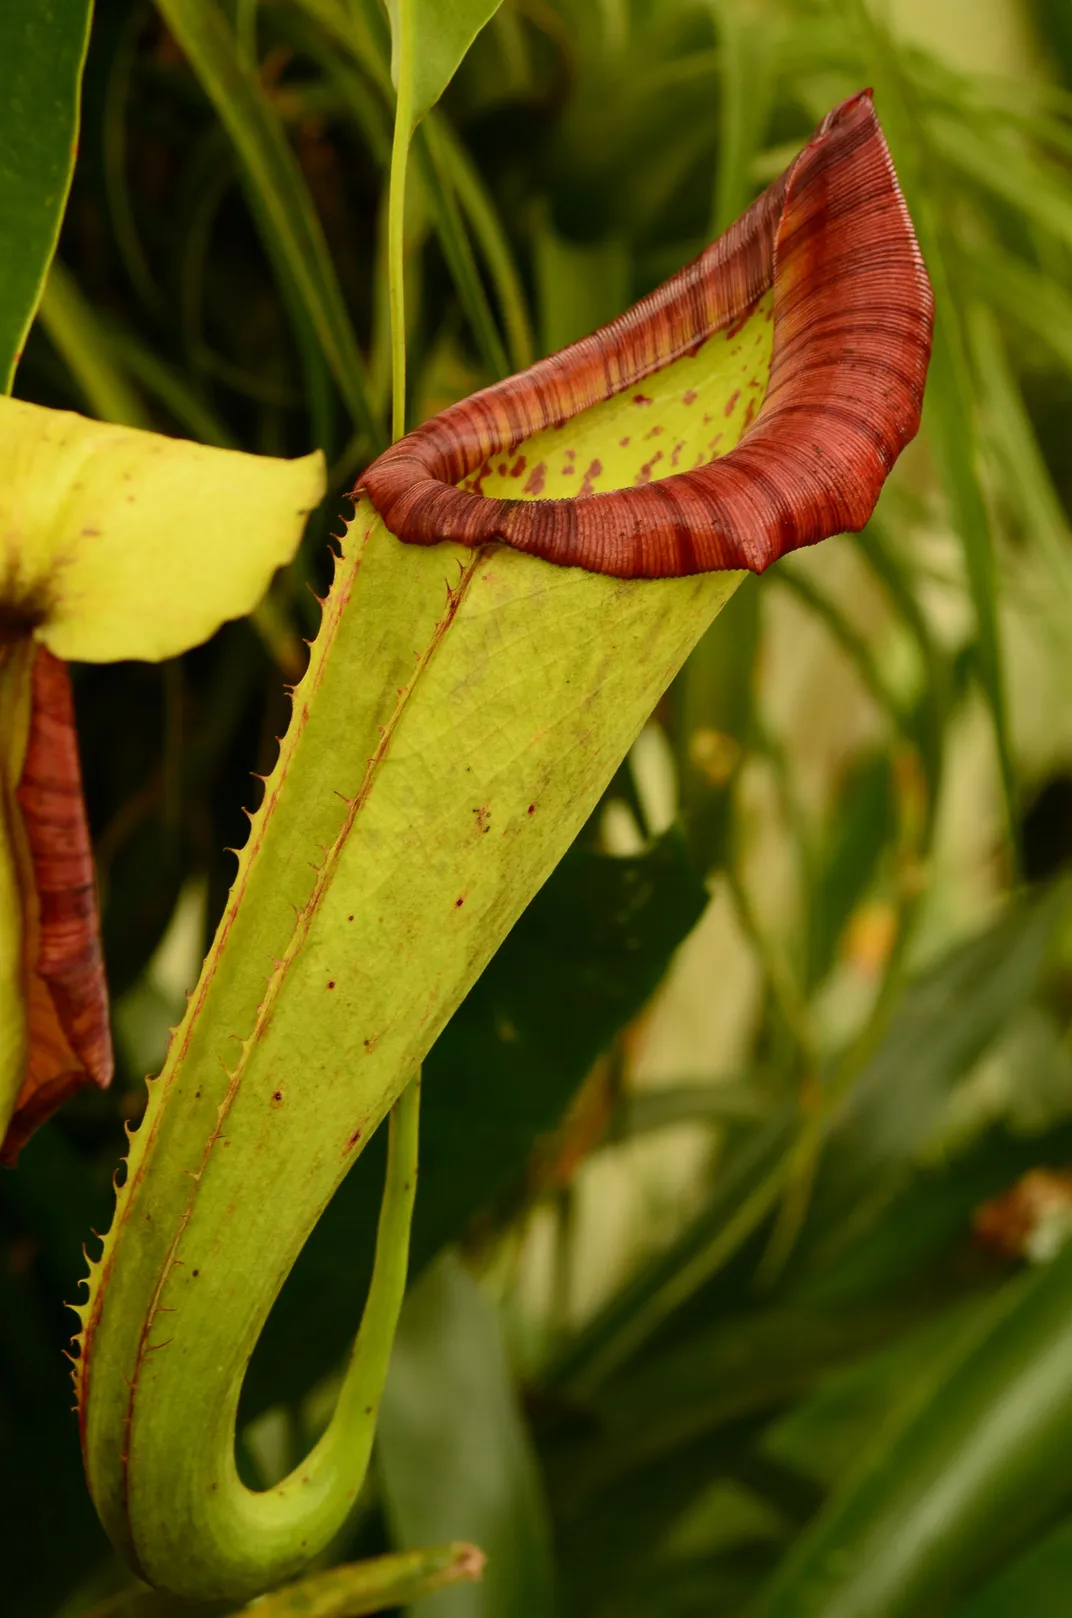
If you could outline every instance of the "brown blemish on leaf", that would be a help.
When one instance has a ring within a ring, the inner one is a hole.
[[[652,398],[642,393],[638,393],[633,395],[632,401],[635,405],[642,406],[650,405],[654,402]]]
[[[594,493],[594,480],[602,474],[603,468],[602,463],[598,458],[594,458],[586,470],[582,484],[578,492],[580,498]]]
[[[515,478],[520,476],[524,472],[526,465],[526,458],[524,454],[520,454],[510,470],[510,476]]]
[[[693,405],[697,397],[696,390],[689,388],[682,396],[682,403],[687,406]]]
[[[643,486],[650,482],[653,470],[656,464],[664,459],[663,450],[657,450],[651,458],[641,466],[634,480],[635,486]]]
[[[546,476],[546,464],[541,461],[534,466],[524,486],[525,495],[539,496],[544,488]]]
[[[740,390],[738,389],[731,394],[724,407],[724,415],[728,418],[732,413],[740,398]]]

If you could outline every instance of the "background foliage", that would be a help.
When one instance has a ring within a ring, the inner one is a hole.
[[[431,1613],[676,1615],[830,1611],[794,1572],[841,1522],[855,1475],[930,1486],[954,1476],[965,1433],[1033,1377],[1072,1316],[1059,1253],[1072,1209],[1072,916],[1061,877],[1072,825],[1072,539],[1072,38],[1062,0],[865,9],[862,0],[506,0],[416,137],[405,224],[410,422],[593,327],[688,260],[782,168],[830,103],[872,82],[940,301],[927,420],[863,537],[831,541],[742,586],[666,698],[575,848],[521,921],[429,1058],[412,1289],[383,1420],[376,1477],[337,1550],[339,1558],[436,1539],[472,1537],[491,1552],[487,1582],[430,1597]],[[181,0],[98,0],[87,65],[79,163],[56,263],[16,383],[34,401],[277,455],[325,449],[333,487],[296,563],[257,612],[180,661],[81,668],[76,693],[116,1021],[118,1076],[109,1095],[80,1097],[0,1180],[0,1519],[10,1611],[79,1618],[124,1586],[84,1491],[62,1357],[86,1232],[109,1221],[112,1171],[222,906],[255,783],[272,761],[348,485],[386,439],[390,374],[385,195],[393,101],[387,21],[376,0],[226,0],[190,29]],[[1072,1369],[1002,1447],[969,1460],[959,1538],[929,1553],[956,1618],[1052,1615],[1072,1585],[1072,1474],[1054,1458],[1072,1428]],[[242,1461],[251,1479],[269,1482],[295,1461],[330,1408],[333,1371],[358,1318],[380,1183],[373,1148],[331,1207],[282,1295],[247,1382]],[[981,1339],[991,1381],[950,1400],[943,1378]],[[904,1569],[858,1610],[921,1612]],[[896,1436],[908,1410],[929,1412],[930,1451],[913,1459]],[[996,1535],[984,1505],[1015,1472],[1020,1504]]]

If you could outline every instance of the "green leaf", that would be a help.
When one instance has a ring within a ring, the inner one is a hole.
[[[4,64],[3,95],[0,99],[0,395],[8,391],[41,295],[59,234],[77,151],[81,76],[88,40],[92,0],[8,0],[0,9],[0,63]]]
[[[404,1546],[449,1536],[475,1540],[488,1557],[484,1580],[424,1599],[414,1610],[425,1618],[546,1618],[554,1609],[549,1537],[535,1464],[512,1386],[496,1311],[452,1252],[434,1265],[410,1293],[403,1311],[383,1403],[377,1449],[383,1493],[393,1537]]]
[[[982,1591],[956,1610],[952,1618],[1053,1618],[1055,1603],[1062,1600],[1072,1588],[1072,1522],[1065,1521],[1016,1560]]]
[[[796,1106],[784,1106],[766,1122],[731,1140],[726,1165],[707,1204],[670,1246],[647,1263],[591,1317],[546,1369],[545,1380],[554,1388],[587,1395],[634,1356],[676,1312],[710,1282],[773,1211],[789,1170],[789,1155],[797,1134],[798,1118]]]
[[[884,754],[873,754],[857,760],[840,791],[833,825],[829,827],[820,856],[816,890],[810,912],[810,934],[807,961],[809,987],[821,983],[833,964],[838,944],[852,912],[865,896],[882,855],[891,840],[897,821],[891,760]]]
[[[0,524],[22,540],[11,552],[6,594],[11,611],[29,611],[39,638],[60,657],[91,661],[165,658],[207,639],[224,619],[248,614],[263,594],[275,569],[290,560],[324,484],[320,453],[289,462],[208,447],[5,399],[0,403]]]
[[[584,243],[571,242],[559,234],[550,219],[543,221],[536,237],[535,273],[539,302],[541,347],[549,354],[580,338],[617,316],[629,302],[630,266],[626,242],[616,238]]]
[[[722,233],[744,210],[752,198],[751,165],[760,147],[770,108],[774,28],[772,17],[739,5],[735,0],[707,0],[717,26],[720,63],[720,133],[712,225],[712,234]]]
[[[849,1220],[872,1218],[941,1123],[952,1089],[1036,990],[1050,943],[1067,907],[1067,893],[1060,886],[1010,912],[987,931],[950,952],[906,988],[885,1041],[857,1080],[832,1130],[814,1200],[815,1222],[835,1244],[853,1228]]]
[[[855,1472],[781,1566],[754,1612],[759,1618],[937,1618],[1034,1537],[1072,1498],[1072,1477],[1065,1462],[1072,1436],[1072,1251],[1067,1250],[1045,1270],[1007,1287],[982,1311],[948,1355],[940,1355],[912,1381]]]
[[[861,39],[866,70],[877,87],[884,127],[904,188],[935,294],[935,331],[924,422],[932,440],[955,527],[960,535],[976,622],[978,666],[982,688],[991,714],[1004,794],[1009,838],[1015,842],[1015,781],[1008,729],[992,532],[987,502],[978,474],[974,392],[953,280],[947,265],[945,241],[937,219],[933,196],[923,183],[923,170],[934,158],[920,135],[920,121],[896,47],[886,28],[877,21],[864,0],[840,0]]]
[[[572,1508],[590,1494],[720,1428],[755,1417],[810,1389],[820,1376],[886,1341],[904,1320],[904,1309],[887,1305],[851,1312],[791,1304],[731,1313],[716,1324],[689,1332],[611,1379],[592,1394],[588,1410],[599,1431],[586,1445],[571,1449],[568,1477],[563,1481]]]
[[[196,72],[234,146],[242,168],[250,203],[284,290],[290,286],[318,342],[340,394],[371,450],[382,442],[382,432],[369,399],[364,363],[322,229],[297,161],[278,118],[250,66],[243,61],[220,7],[195,0],[156,0],[159,11]]]
[[[386,0],[392,35],[391,77],[399,96],[399,104],[407,108],[409,132],[444,93],[476,36],[498,9],[502,0]]]

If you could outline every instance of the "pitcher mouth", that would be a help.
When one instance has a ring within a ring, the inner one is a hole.
[[[762,570],[787,552],[866,525],[892,464],[918,430],[933,330],[933,294],[869,89],[832,108],[795,161],[724,234],[693,262],[609,325],[527,369],[452,406],[393,445],[364,472],[353,493],[365,493],[391,533],[406,543],[503,544],[554,563],[622,577],[666,577],[729,569]],[[656,373],[744,318],[767,291],[773,294],[773,347],[769,380],[758,411],[736,447],[710,464],[639,486],[553,499],[500,498],[456,486],[490,459],[515,454],[537,431],[562,424]]]

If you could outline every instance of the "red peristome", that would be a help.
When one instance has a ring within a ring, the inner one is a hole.
[[[32,708],[27,752],[17,796],[27,837],[33,892],[27,895],[27,942],[33,956],[27,962],[29,1022],[29,1066],[0,1153],[0,1161],[13,1162],[26,1139],[70,1095],[90,1082],[104,1088],[111,1079],[113,1066],[92,854],[85,813],[70,684],[66,665],[40,645],[35,652],[32,674]]]
[[[624,577],[664,577],[740,567],[758,572],[789,551],[865,525],[896,458],[918,429],[933,327],[933,294],[870,94],[867,90],[834,108],[790,168],[698,259],[609,325],[527,370],[452,406],[389,448],[359,479],[391,533],[409,543],[459,542],[473,547],[496,540],[556,563]],[[550,500],[487,499],[454,487],[491,457],[510,453],[532,435],[630,387],[739,321],[771,287],[775,306],[770,381],[756,418],[733,451],[709,465],[621,491]]]

